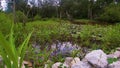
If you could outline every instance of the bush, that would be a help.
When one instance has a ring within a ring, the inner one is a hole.
[[[0,12],[0,32],[1,30],[4,35],[5,35],[9,34],[11,26],[12,21],[8,16],[8,15],[2,12]]]
[[[37,15],[34,17],[34,20],[41,20],[41,16]]]
[[[120,5],[118,4],[110,4],[109,6],[104,9],[104,13],[102,14],[101,15],[99,18],[100,21],[109,22],[111,23],[120,22]]]
[[[104,43],[103,42],[103,47],[105,51],[106,49],[109,50],[114,49],[118,47],[120,47],[120,34],[119,36],[120,32],[119,29],[120,31],[120,24],[117,24],[113,26],[108,26],[105,30],[105,34],[103,35],[103,39],[102,39]]]
[[[19,11],[17,11],[16,14],[16,21],[19,22],[25,23],[27,20],[27,18],[23,12]]]

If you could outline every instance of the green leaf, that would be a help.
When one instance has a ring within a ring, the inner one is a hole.
[[[21,44],[19,48],[18,49],[19,57],[20,59],[19,58],[20,62],[20,67],[22,64],[22,62],[24,58],[25,52],[26,51],[29,40],[32,34],[32,31],[24,41],[22,44],[22,46]]]

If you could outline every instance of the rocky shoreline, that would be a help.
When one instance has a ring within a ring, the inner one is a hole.
[[[78,45],[74,44],[74,45],[69,42],[62,42],[64,43],[60,43],[51,45],[51,47],[54,51],[51,54],[51,56],[57,57],[57,55],[62,54],[60,55],[65,56],[64,59],[65,57],[65,61],[63,62],[56,62],[52,65],[50,66],[52,67],[49,67],[49,64],[46,64],[42,67],[46,68],[120,68],[120,48],[117,48],[115,52],[111,54],[107,54],[102,50],[101,49],[95,50],[90,50],[86,48],[79,47]],[[25,68],[26,64],[29,68],[33,68],[33,64],[31,62],[27,61],[23,61],[23,65],[22,68]],[[76,55],[75,57],[71,57],[70,55],[74,50],[80,51],[78,52],[78,56]],[[39,44],[37,47],[37,45],[34,47],[36,55],[38,52],[39,54],[40,49]],[[0,56],[0,64],[3,64],[2,58]],[[50,61],[52,62],[51,59]],[[66,55],[67,53],[67,57]],[[70,57],[68,57],[69,55]]]
[[[106,55],[108,54],[106,54],[101,50],[94,50],[87,54],[86,55],[81,61],[79,57],[73,57],[75,58],[71,57],[66,57],[65,61],[63,62],[65,63],[57,62],[51,66],[53,67],[51,68],[120,68],[120,60],[119,62],[120,53],[119,48],[117,51],[112,54]],[[113,58],[118,58],[118,60],[110,64],[108,61],[109,58],[113,59],[111,58],[115,59]]]

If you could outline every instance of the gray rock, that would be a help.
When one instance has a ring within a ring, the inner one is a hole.
[[[64,64],[60,62],[56,62],[56,63],[52,65],[52,68],[60,68],[58,67],[64,68],[68,68],[67,65]]]
[[[117,51],[112,54],[107,55],[108,58],[120,58],[120,51]]]
[[[118,51],[120,51],[120,47],[119,47],[115,49]]]
[[[108,65],[108,68],[120,68],[120,61],[116,61],[118,62],[113,62],[112,64]]]
[[[75,64],[80,62],[80,61],[79,57],[76,57],[72,60],[71,65],[71,66]]]
[[[83,62],[81,61],[77,63],[72,65],[71,68],[93,68],[90,66],[91,65],[86,62]]]
[[[85,56],[85,59],[96,68],[106,68],[108,64],[107,59],[107,55],[101,50],[95,50],[89,53]]]
[[[72,60],[73,62],[73,57],[66,57],[65,60],[64,64],[66,64],[69,68],[71,65]]]

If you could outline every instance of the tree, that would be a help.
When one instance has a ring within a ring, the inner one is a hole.
[[[100,14],[103,13],[104,8],[110,4],[111,3],[115,2],[115,0],[95,0],[97,1],[93,0],[37,0],[37,2],[34,1],[36,0],[33,0],[30,2],[32,6],[28,6],[28,0],[16,0],[16,10],[18,10],[24,12],[25,15],[29,18],[34,18],[34,16],[38,15],[43,18],[48,18],[55,17],[66,18],[70,20],[72,20],[74,18],[82,18],[97,19],[95,18],[99,17]],[[117,2],[119,2],[118,0]]]
[[[92,7],[93,13],[93,17],[94,19],[100,16],[102,12],[103,13],[104,12],[104,8],[110,4],[113,3],[113,0],[97,0]]]
[[[16,7],[15,3],[16,5],[15,0],[11,0],[13,1],[13,14],[14,20],[14,24],[16,24],[16,8],[15,5]]]
[[[0,12],[2,9],[1,0],[0,1]]]
[[[103,13],[100,15],[99,20],[102,21],[111,23],[120,22],[120,4],[115,4],[113,3],[111,4],[105,8]]]
[[[64,16],[67,17],[71,16],[73,18],[87,18],[87,14],[88,10],[87,7],[88,9],[88,0],[61,0],[60,3],[60,4],[62,15],[64,15],[63,18]]]
[[[38,11],[39,9],[38,14],[41,15],[42,18],[48,17],[48,18],[52,17],[56,17],[57,15],[55,2],[57,1],[53,0],[45,0],[43,1],[39,0],[38,3]]]

